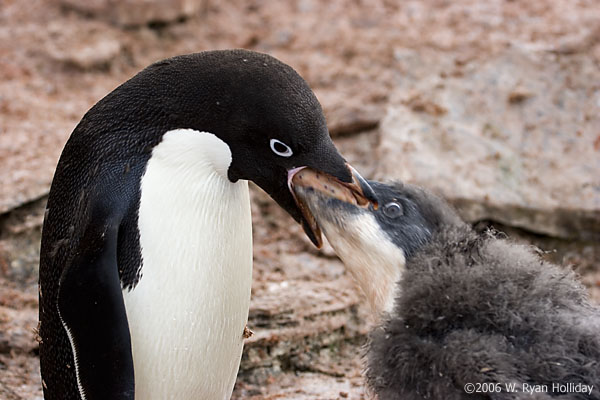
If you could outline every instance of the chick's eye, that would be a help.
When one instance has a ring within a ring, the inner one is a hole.
[[[283,157],[289,157],[293,155],[293,151],[292,150],[289,146],[282,142],[276,139],[271,139],[270,142],[270,147],[273,152],[277,155]]]
[[[396,218],[402,215],[403,214],[403,210],[402,206],[398,203],[394,202],[390,202],[385,205],[382,210],[385,216],[389,218]]]

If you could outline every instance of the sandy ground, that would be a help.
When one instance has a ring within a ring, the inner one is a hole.
[[[571,56],[588,57],[600,69],[600,5],[597,0],[579,1],[565,0],[357,1],[205,1],[197,12],[173,22],[123,27],[72,6],[74,1],[46,0],[0,0],[0,399],[41,399],[35,328],[37,324],[37,251],[45,199],[59,153],[70,132],[88,107],[147,64],[169,56],[208,49],[242,47],[270,53],[296,68],[314,89],[324,107],[332,134],[342,153],[367,177],[379,167],[373,152],[380,140],[378,124],[385,114],[392,90],[404,79],[416,79],[432,66],[412,65],[399,68],[397,62],[407,51],[453,58],[454,67],[447,74],[464,74],[463,65],[488,58],[513,45],[532,52],[551,52],[567,62]],[[234,398],[303,399],[366,398],[361,376],[361,348],[369,322],[352,282],[329,248],[320,253],[313,249],[297,226],[260,191],[252,188],[255,251],[253,299],[249,325],[257,333],[247,343]],[[596,301],[600,301],[600,251],[597,244],[562,240],[504,227],[514,236],[543,248],[554,261],[577,268]]]

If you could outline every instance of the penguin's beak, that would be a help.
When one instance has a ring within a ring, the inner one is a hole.
[[[333,176],[323,172],[305,166],[292,169],[288,171],[288,187],[302,216],[302,225],[307,235],[317,248],[321,248],[323,243],[321,230],[315,218],[306,204],[296,195],[295,186],[305,186],[318,187],[319,190],[327,192],[331,196],[357,205],[361,207],[367,207],[371,203],[376,210],[378,205],[375,193],[366,180],[350,165],[346,164],[351,174],[352,178],[352,182],[344,182]]]

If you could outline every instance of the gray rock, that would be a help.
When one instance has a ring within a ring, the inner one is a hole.
[[[64,27],[57,23],[50,24],[49,31],[53,35],[54,39],[48,43],[46,50],[49,57],[55,61],[84,70],[108,68],[112,62],[121,52],[123,48],[117,31],[99,22],[92,22],[80,28]]]
[[[117,25],[129,27],[144,25],[155,22],[161,22],[165,23],[192,16],[201,10],[205,2],[204,0],[146,0],[142,1],[134,0],[61,0],[62,4],[83,13],[99,17]]]
[[[600,81],[600,72],[589,57],[579,55],[563,58],[544,52],[524,52],[511,46],[489,60],[471,60],[462,66],[444,64],[440,59],[439,67],[430,69],[428,75],[419,77],[409,76],[400,81],[381,126],[381,139],[379,147],[380,164],[376,174],[378,178],[399,179],[420,184],[439,192],[453,202],[468,221],[488,219],[539,233],[563,238],[600,239],[600,86],[591,84]],[[422,55],[407,54],[401,62],[410,64],[423,62],[434,63],[439,60],[421,60]]]

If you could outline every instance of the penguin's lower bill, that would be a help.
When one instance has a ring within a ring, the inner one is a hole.
[[[328,196],[362,208],[367,208],[371,203],[376,210],[377,204],[369,184],[350,166],[353,177],[353,182],[349,183],[342,182],[334,177],[307,167],[302,167],[291,170],[288,176],[288,185],[298,207],[309,224],[310,228],[317,239],[319,249],[322,245],[322,236],[321,229],[316,219],[310,209],[303,196],[299,196],[296,188],[310,188],[316,191],[327,193]]]

